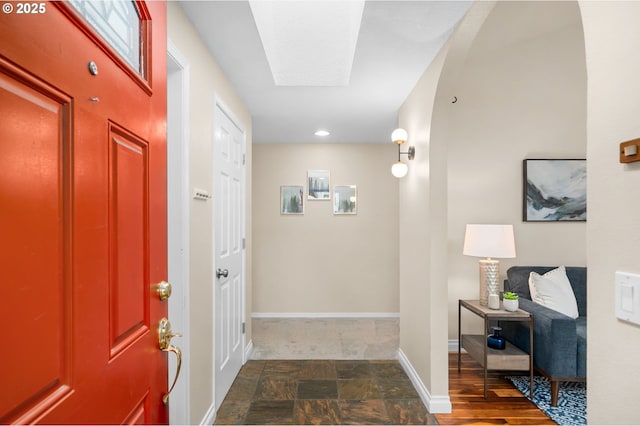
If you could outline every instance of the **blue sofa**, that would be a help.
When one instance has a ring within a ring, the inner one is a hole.
[[[578,318],[574,319],[532,301],[528,282],[530,273],[535,272],[541,275],[557,267],[515,266],[508,269],[507,278],[504,283],[504,291],[510,291],[519,294],[519,308],[534,315],[534,368],[550,380],[551,386],[552,405],[557,406],[559,387],[561,381],[586,381],[586,333],[587,295],[586,291],[587,275],[587,267],[566,267],[566,272],[576,298],[579,314]],[[510,342],[524,351],[530,353],[529,327],[527,323],[511,322],[502,322],[503,336]]]

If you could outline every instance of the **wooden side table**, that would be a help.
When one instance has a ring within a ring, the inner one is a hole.
[[[501,309],[496,310],[480,305],[479,300],[460,300],[458,311],[458,369],[460,373],[461,363],[461,348],[465,349],[473,359],[481,364],[484,370],[484,398],[487,399],[487,392],[488,370],[530,371],[530,397],[532,397],[534,388],[533,377],[533,316],[529,313],[522,310],[511,312],[504,310],[501,303]],[[530,337],[530,354],[526,353],[508,342],[504,350],[498,350],[487,347],[487,341],[488,325],[489,321],[525,321],[529,323]],[[463,307],[484,319],[485,335],[461,335],[461,311]]]

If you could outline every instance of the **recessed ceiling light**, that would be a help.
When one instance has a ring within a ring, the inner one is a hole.
[[[330,132],[325,130],[319,130],[315,132],[314,131],[314,135],[322,137],[329,136],[330,134]]]

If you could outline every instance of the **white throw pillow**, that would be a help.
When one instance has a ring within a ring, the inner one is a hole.
[[[533,301],[575,319],[579,314],[576,299],[570,283],[566,273],[565,267],[561,266],[542,275],[531,271],[529,278],[529,286],[531,297]]]

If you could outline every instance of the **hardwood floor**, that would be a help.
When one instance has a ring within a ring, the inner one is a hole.
[[[457,353],[449,353],[449,386],[453,412],[449,414],[435,414],[439,424],[444,425],[496,424],[511,425],[554,425],[555,423],[523,395],[504,377],[504,373],[498,372],[490,372],[488,383],[488,398],[484,400],[483,375],[483,368],[467,354],[463,354],[461,372],[457,371]]]

